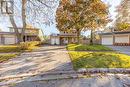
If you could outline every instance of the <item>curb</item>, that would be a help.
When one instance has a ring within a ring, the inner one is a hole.
[[[108,73],[121,74],[130,74],[130,69],[122,68],[93,68],[89,69],[81,68],[83,69],[79,69],[78,72],[79,73],[91,73],[92,74],[97,73]]]
[[[38,74],[40,73],[36,74],[38,73],[34,74],[27,74],[19,75],[15,75],[4,77],[0,77],[0,80],[9,79],[19,78],[23,77],[27,77],[30,76],[28,77],[36,76],[37,75],[43,77],[41,76],[54,75],[64,75],[62,74],[66,75],[73,74],[78,74],[76,75],[80,74],[84,75],[88,74],[92,74],[105,73],[120,74],[130,74],[130,69],[118,68],[98,68],[86,69],[82,68],[84,69],[80,69],[77,71],[65,71],[51,72],[46,72],[42,73]]]

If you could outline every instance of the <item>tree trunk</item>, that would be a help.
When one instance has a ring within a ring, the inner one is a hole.
[[[27,0],[22,0],[22,17],[23,27],[21,33],[21,37],[22,43],[24,41],[23,36],[24,38],[26,26],[26,4]]]
[[[77,29],[77,42],[78,40],[77,44],[80,44],[80,31],[81,30]]]
[[[18,45],[21,41],[21,37],[16,24],[14,20],[14,19],[13,15],[9,15],[9,18],[12,25],[14,29],[17,39],[17,40]]]
[[[93,45],[93,29],[91,30],[90,41],[90,45]]]

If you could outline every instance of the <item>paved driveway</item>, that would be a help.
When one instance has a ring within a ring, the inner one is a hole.
[[[20,56],[17,58],[15,58],[9,61],[4,63],[0,63],[0,78],[5,77],[12,76],[23,75],[27,75],[25,74],[29,75],[38,74],[46,72],[51,72],[55,71],[53,72],[62,71],[69,71],[73,70],[72,67],[71,61],[67,52],[65,46],[45,46],[41,47],[40,48],[40,49],[34,51],[36,52],[32,52],[24,53]]]
[[[130,46],[107,46],[111,48],[112,48],[112,49],[125,54],[130,55]]]

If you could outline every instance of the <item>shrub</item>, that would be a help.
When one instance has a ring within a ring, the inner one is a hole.
[[[40,43],[39,41],[32,41],[30,42],[21,42],[19,46],[21,50],[31,50],[35,47],[41,44]]]

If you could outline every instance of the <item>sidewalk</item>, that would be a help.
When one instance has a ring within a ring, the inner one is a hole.
[[[56,78],[58,79],[54,79],[46,80],[44,79],[45,77],[43,76],[43,79],[38,79],[34,81],[32,80],[31,82],[31,80],[20,82],[16,84],[14,83],[15,84],[11,84],[7,86],[0,86],[3,87],[130,87],[130,77],[127,75],[120,75],[122,74],[116,75],[112,74],[104,75],[95,74],[93,75],[88,75],[84,78],[63,78],[65,79],[61,78],[57,78],[57,76],[53,76]],[[52,77],[52,76],[50,77],[51,79]]]

